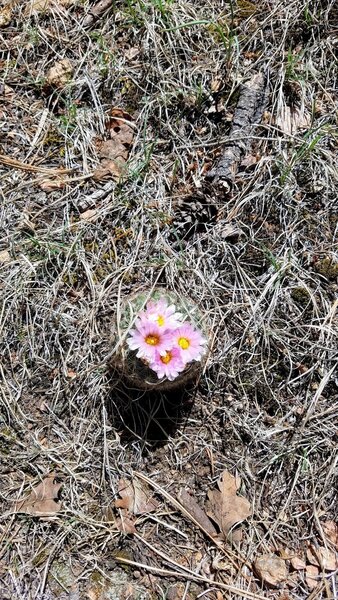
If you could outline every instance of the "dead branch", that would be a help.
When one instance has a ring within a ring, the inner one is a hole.
[[[241,85],[239,98],[230,132],[229,139],[224,148],[223,152],[216,165],[206,176],[208,182],[226,191],[230,191],[233,185],[237,171],[244,156],[250,151],[253,132],[255,127],[262,117],[266,101],[267,77],[262,73],[257,73],[246,83]]]

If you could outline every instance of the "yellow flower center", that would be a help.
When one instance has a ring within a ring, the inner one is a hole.
[[[166,354],[165,355],[160,357],[161,361],[165,364],[167,364],[171,361],[172,357],[172,356],[171,352],[166,352]]]
[[[159,326],[163,326],[165,322],[165,320],[163,316],[161,315],[159,315],[157,319],[157,322]]]
[[[186,338],[185,337],[181,337],[178,339],[178,343],[180,347],[184,350],[188,349],[190,345],[190,341]]]
[[[146,336],[145,341],[148,345],[154,346],[158,345],[159,341],[159,336],[150,334]]]

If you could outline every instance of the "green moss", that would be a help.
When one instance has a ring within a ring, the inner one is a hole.
[[[325,257],[325,258],[320,260],[315,263],[314,267],[317,272],[322,275],[328,279],[333,280],[338,278],[338,262],[333,261],[333,259],[329,257]]]
[[[297,287],[293,289],[292,288],[291,295],[292,299],[303,307],[308,305],[310,301],[310,294],[308,290],[306,288],[302,287]]]

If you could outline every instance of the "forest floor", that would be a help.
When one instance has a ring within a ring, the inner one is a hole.
[[[115,0],[102,13],[88,0],[12,0],[1,3],[0,172],[1,399],[0,404],[0,600],[206,600],[268,598],[279,600],[337,598],[337,450],[338,443],[337,334],[337,135],[335,112],[337,9],[330,0],[191,0]],[[204,314],[212,342],[208,360],[197,384],[175,394],[130,390],[110,364],[114,354],[112,336],[121,303],[129,294],[162,286],[197,303]],[[267,79],[266,105],[258,126],[244,144],[245,153],[232,189],[210,187],[205,176],[216,163],[228,138],[241,87],[257,72]],[[224,533],[229,512],[232,516],[229,536]],[[208,520],[211,498],[214,502],[213,519]]]

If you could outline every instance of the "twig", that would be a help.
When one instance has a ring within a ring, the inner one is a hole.
[[[44,173],[48,175],[56,175],[72,173],[74,169],[56,168],[48,168],[37,166],[14,159],[0,153],[0,162],[6,165],[23,170],[40,173]]]
[[[178,577],[198,581],[235,593],[244,597],[251,598],[255,600],[265,600],[265,598],[252,592],[245,590],[220,582],[214,581],[193,572],[183,572],[173,571],[152,566],[137,562],[117,556],[114,556],[115,560],[120,563],[151,571],[161,576],[174,577]]]
[[[174,506],[184,515],[191,521],[215,544],[236,568],[240,567],[236,563],[232,557],[239,561],[243,564],[247,564],[246,563],[245,559],[228,550],[225,550],[223,545],[208,532],[193,516],[181,503],[174,498],[165,490],[155,482],[141,473],[135,473],[136,477],[137,477],[145,482],[162,495]]]

